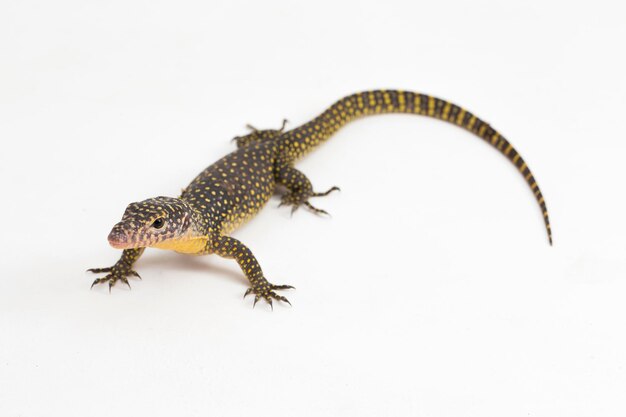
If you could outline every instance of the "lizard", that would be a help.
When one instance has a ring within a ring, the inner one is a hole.
[[[128,205],[120,222],[114,225],[107,239],[112,247],[123,250],[120,258],[112,267],[91,269],[87,271],[107,274],[93,281],[92,286],[108,282],[109,291],[119,281],[130,287],[128,277],[142,277],[132,268],[147,247],[198,255],[213,254],[236,261],[250,284],[244,295],[254,294],[254,306],[262,298],[273,307],[273,299],[291,304],[279,291],[294,288],[289,285],[275,285],[268,281],[252,251],[244,243],[229,235],[239,226],[256,215],[280,186],[286,189],[279,205],[291,206],[292,212],[303,206],[317,214],[328,214],[310,203],[310,198],[326,196],[339,188],[333,187],[323,192],[316,192],[307,176],[293,166],[295,162],[329,138],[344,125],[360,117],[389,113],[403,113],[427,116],[443,120],[468,130],[491,145],[512,162],[525,179],[541,209],[550,245],[552,245],[552,235],[549,217],[544,197],[528,165],[509,141],[487,123],[468,111],[452,103],[429,95],[397,90],[372,90],[349,95],[337,101],[314,119],[291,130],[285,130],[285,120],[281,129],[253,130],[248,135],[234,138],[237,149],[205,169],[186,187],[178,198],[160,196]]]

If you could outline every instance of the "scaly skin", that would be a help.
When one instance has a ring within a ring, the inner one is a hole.
[[[259,212],[275,191],[277,185],[283,185],[288,191],[282,198],[281,204],[292,206],[293,211],[303,205],[320,215],[327,212],[316,208],[309,202],[309,198],[324,196],[339,188],[334,187],[324,192],[315,192],[308,178],[293,166],[295,161],[326,140],[341,127],[358,117],[386,113],[405,113],[429,116],[449,122],[468,130],[489,143],[512,162],[524,177],[534,194],[542,211],[550,245],[552,237],[546,203],[538,185],[526,163],[508,141],[492,127],[469,112],[453,104],[431,96],[393,90],[360,93],[348,96],[338,101],[313,120],[290,131],[284,131],[285,122],[280,130],[254,130],[248,136],[234,138],[239,148],[207,168],[192,181],[179,198],[158,197],[129,205],[121,221],[115,225],[109,236],[111,246],[124,250],[121,259],[111,268],[95,269],[90,271],[108,273],[105,277],[95,280],[92,285],[108,282],[109,290],[118,280],[128,285],[128,276],[137,275],[131,268],[147,246],[199,255],[212,254],[235,259],[250,282],[250,287],[244,295],[255,294],[254,305],[263,297],[272,306],[272,299],[288,302],[286,298],[275,291],[294,287],[286,285],[275,285],[268,282],[258,262],[249,248],[228,234]]]

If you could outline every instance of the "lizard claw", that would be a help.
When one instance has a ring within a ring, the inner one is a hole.
[[[341,190],[338,186],[334,186],[324,192],[314,193],[310,196],[315,197],[319,197],[326,196],[333,192],[334,191],[341,191]]]
[[[108,267],[106,268],[93,268],[87,269],[87,272],[96,273],[106,273],[111,272],[112,268],[113,267]]]
[[[284,302],[292,306],[288,299],[285,297],[277,294],[273,291],[271,291],[269,295],[271,296],[271,297]],[[271,306],[272,304],[271,299],[269,299],[269,302]],[[290,286],[285,286],[288,287]],[[293,288],[292,286],[291,288]]]
[[[322,209],[317,208],[312,205],[307,201],[303,204],[310,210],[316,214],[321,215],[321,214],[326,215],[330,217],[330,214],[326,211]]]
[[[118,281],[120,281],[127,285],[130,290],[131,286],[128,279],[128,276],[134,276],[142,279],[137,272],[131,269],[129,265],[123,262],[117,262],[114,266],[105,268],[96,268],[88,269],[87,272],[98,273],[107,273],[104,277],[95,279],[89,288],[92,288],[98,284],[108,282],[109,293],[113,287]]]
[[[127,278],[122,276],[121,281],[127,285],[129,289],[132,289]]]
[[[278,290],[294,289],[294,287],[290,285],[277,285],[271,284],[263,278],[254,282],[253,282],[251,287],[247,289],[244,295],[244,299],[248,295],[254,293],[255,297],[253,304],[253,309],[262,297],[270,306],[273,312],[273,300],[283,301],[291,306],[291,304],[287,298],[274,292]]]
[[[330,216],[330,214],[326,211],[313,206],[308,200],[312,197],[319,197],[326,196],[334,191],[340,191],[340,187],[334,186],[324,192],[311,192],[302,194],[290,191],[283,195],[280,203],[278,207],[285,205],[292,206],[291,211],[291,216],[300,206],[304,206],[314,213],[320,215],[325,215]]]
[[[272,290],[280,290],[291,289],[295,289],[295,287],[290,285],[273,285],[271,286]]]
[[[92,284],[90,288],[92,288],[97,284],[99,284],[103,282],[108,281],[108,277],[104,277],[104,278],[95,279]]]

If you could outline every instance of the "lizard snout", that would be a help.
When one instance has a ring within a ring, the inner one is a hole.
[[[110,233],[108,237],[108,241],[111,246],[117,249],[123,249],[127,246],[128,242],[128,238],[127,234],[115,226]]]

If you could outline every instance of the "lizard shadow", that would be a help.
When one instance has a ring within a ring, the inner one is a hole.
[[[235,271],[225,267],[219,266],[206,261],[206,257],[196,256],[187,256],[179,254],[169,254],[169,256],[151,256],[140,259],[139,269],[146,267],[170,271],[184,270],[187,271],[208,273],[207,275],[219,277],[223,276],[233,281],[247,285],[249,284],[247,280],[240,271]]]

